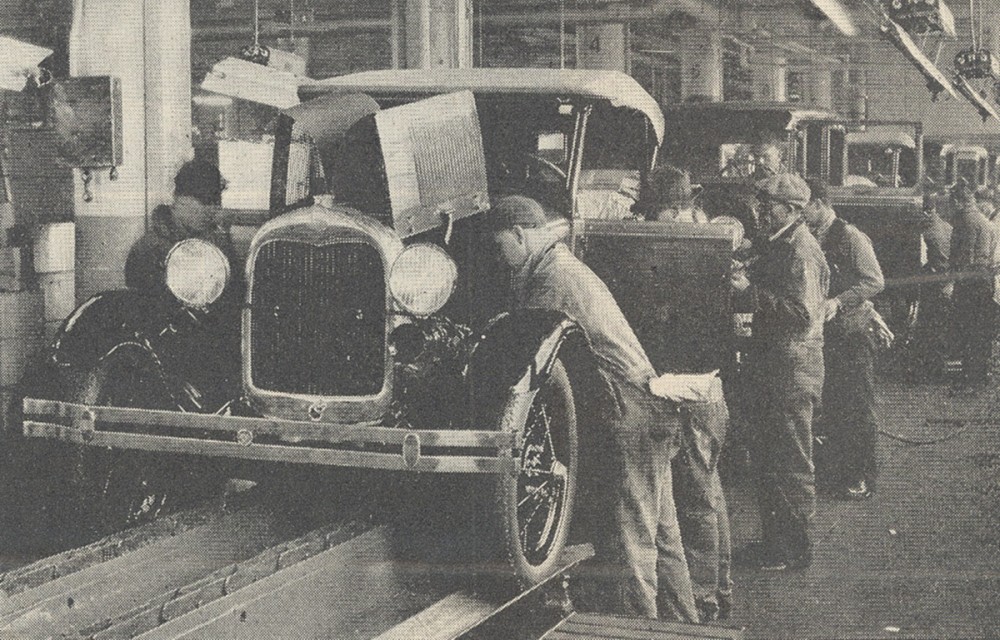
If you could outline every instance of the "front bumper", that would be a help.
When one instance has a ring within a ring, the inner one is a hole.
[[[197,414],[174,411],[95,406],[58,401],[27,398],[23,402],[23,432],[26,437],[55,439],[86,446],[196,455],[260,461],[387,470],[443,473],[516,474],[518,465],[514,452],[518,446],[516,430],[501,428],[497,431],[451,430],[417,430],[370,425],[348,425],[261,418]]]

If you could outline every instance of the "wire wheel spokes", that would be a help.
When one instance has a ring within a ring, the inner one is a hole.
[[[558,416],[553,416],[545,400],[544,388],[536,397],[525,423],[517,491],[518,498],[517,509],[518,534],[522,550],[529,562],[538,563],[545,561],[558,532],[558,525],[564,505],[568,471],[564,463],[560,461],[553,440],[552,429],[558,426]]]

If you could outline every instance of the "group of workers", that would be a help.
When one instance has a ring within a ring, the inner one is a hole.
[[[822,183],[811,183],[781,169],[780,162],[762,162],[749,180],[760,231],[735,259],[731,285],[752,300],[754,317],[747,362],[752,398],[745,410],[761,521],[762,538],[735,553],[737,560],[767,571],[809,567],[813,555],[808,526],[816,507],[816,476],[813,455],[815,415],[831,451],[830,482],[843,497],[862,500],[873,493],[877,470],[875,450],[874,352],[889,332],[871,302],[885,284],[869,238],[854,226],[837,217]],[[726,618],[731,606],[729,523],[717,466],[729,419],[726,401],[687,404],[653,394],[649,382],[658,375],[607,286],[545,226],[546,216],[539,203],[519,195],[500,199],[488,214],[495,249],[510,272],[514,305],[561,310],[581,326],[594,353],[606,392],[602,421],[611,450],[601,452],[608,466],[609,502],[600,508],[606,523],[594,543],[597,555],[585,577],[598,586],[596,607],[622,614],[695,622]],[[187,237],[213,237],[219,229],[206,212],[219,203],[223,181],[214,165],[196,161],[185,165],[176,177],[174,206],[158,208],[152,228],[130,254],[125,276],[132,287],[159,287],[165,255],[174,242]],[[974,269],[986,260],[992,265],[1000,247],[1000,233],[974,205],[973,195],[955,191],[957,210],[947,255],[953,268]],[[654,170],[642,186],[636,212],[648,219],[703,222],[687,172],[667,166]],[[953,298],[960,318],[969,325],[966,353],[970,360],[986,351],[984,325],[995,323],[994,285],[972,278],[956,282]]]
[[[809,185],[800,177],[781,171],[780,162],[762,162],[752,182],[761,233],[734,267],[733,288],[750,293],[754,301],[753,339],[747,355],[754,394],[748,413],[752,459],[755,463],[762,538],[737,552],[737,560],[764,570],[802,569],[810,564],[812,549],[808,529],[817,498],[813,456],[813,419],[823,398],[822,421],[831,452],[830,482],[844,498],[863,499],[872,494],[877,470],[875,450],[874,355],[878,342],[889,335],[871,300],[885,285],[871,242],[863,232],[835,216],[823,184]],[[608,288],[547,229],[509,221],[532,219],[524,210],[536,205],[522,198],[507,198],[494,207],[495,239],[511,271],[519,305],[563,310],[583,327],[599,360],[612,407],[605,423],[613,438],[614,475],[605,479],[616,487],[610,503],[603,506],[612,518],[597,546],[597,574],[605,578],[603,606],[621,614],[703,622],[727,617],[731,604],[729,519],[717,467],[728,420],[726,401],[686,404],[653,395],[648,382],[657,375]],[[635,211],[647,219],[693,223],[708,221],[695,204],[688,173],[667,165],[654,171],[643,185]]]

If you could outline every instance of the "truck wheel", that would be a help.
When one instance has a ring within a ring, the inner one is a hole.
[[[519,469],[516,476],[500,475],[497,482],[497,517],[507,557],[517,577],[525,584],[535,584],[549,577],[555,569],[568,534],[576,489],[578,457],[577,424],[572,387],[562,361],[556,360],[550,374],[534,396],[527,411],[518,404],[529,400],[522,398],[512,398],[503,409],[501,424],[507,424],[516,416],[527,416],[515,428],[520,430],[521,447],[515,453]]]
[[[92,539],[156,518],[168,500],[168,479],[178,472],[169,468],[163,455],[114,449],[74,446],[71,451],[69,497],[72,502],[64,512],[73,517],[85,538]],[[144,356],[127,349],[120,349],[107,357],[72,383],[67,394],[67,401],[96,406],[111,406],[153,409],[171,409],[170,397],[158,373]]]

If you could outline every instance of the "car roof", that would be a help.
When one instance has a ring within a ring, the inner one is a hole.
[[[854,144],[864,144],[888,146],[899,146],[912,149],[916,148],[916,144],[913,137],[906,132],[893,130],[885,130],[878,128],[873,128],[863,131],[852,131],[848,132],[847,137],[848,142]]]
[[[724,102],[698,102],[669,105],[664,110],[670,121],[679,116],[700,117],[712,113],[723,116],[727,113],[757,113],[786,120],[785,129],[792,129],[798,122],[806,120],[837,121],[842,119],[837,113],[831,110],[803,103],[748,101],[726,101]]]
[[[665,125],[663,113],[658,104],[632,77],[622,72],[601,70],[518,68],[474,68],[470,69],[444,69],[426,70],[418,69],[365,71],[321,80],[305,81],[300,87],[314,91],[332,90],[371,93],[446,93],[462,90],[470,90],[474,93],[571,95],[610,101],[611,106],[628,108],[644,114],[655,130],[658,141],[662,142]]]
[[[942,155],[952,151],[958,153],[962,153],[962,152],[974,154],[978,156],[988,156],[988,152],[986,148],[978,145],[960,144],[943,144],[940,153]]]

